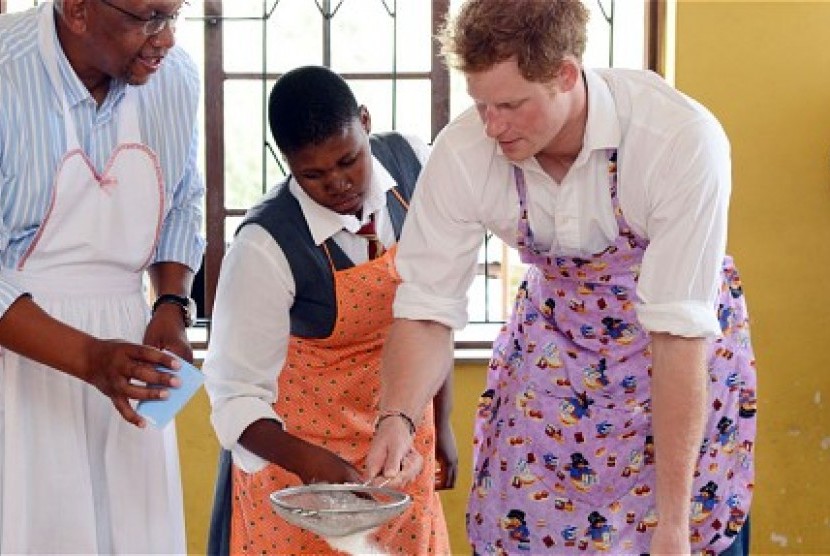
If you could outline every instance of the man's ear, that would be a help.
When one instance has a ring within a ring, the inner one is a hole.
[[[582,71],[581,66],[574,58],[567,56],[563,59],[555,79],[559,90],[565,92],[571,91],[581,80]]]
[[[87,11],[89,7],[89,0],[60,0],[61,7],[57,9],[59,19],[63,22],[64,26],[72,32],[77,34],[85,32],[87,28]]]
[[[371,116],[368,109],[365,105],[359,105],[359,115],[361,124],[363,128],[367,134],[371,134]]]

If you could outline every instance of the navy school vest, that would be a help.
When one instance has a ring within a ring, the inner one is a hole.
[[[315,244],[298,202],[287,186],[290,176],[269,192],[262,201],[248,211],[237,232],[245,225],[255,223],[267,230],[281,248],[290,266],[296,288],[296,296],[290,311],[290,331],[292,335],[305,338],[324,338],[329,336],[334,328],[336,316],[336,303],[334,277],[327,257],[323,249]],[[408,141],[396,131],[370,135],[370,144],[372,153],[390,174],[396,183],[396,188],[401,197],[409,203],[421,168],[421,164]],[[399,239],[407,209],[390,189],[387,193],[387,206],[393,226],[396,239]],[[337,271],[353,267],[353,263],[331,237],[325,242]]]

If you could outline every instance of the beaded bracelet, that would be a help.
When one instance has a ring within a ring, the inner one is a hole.
[[[375,429],[377,429],[381,422],[385,419],[391,417],[399,417],[404,420],[409,430],[410,434],[414,436],[416,431],[416,425],[413,419],[403,412],[395,410],[385,410],[380,412],[375,422]]]

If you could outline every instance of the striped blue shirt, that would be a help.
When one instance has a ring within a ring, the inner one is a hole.
[[[38,12],[53,6],[48,2],[32,10],[0,16],[0,268],[14,268],[33,240],[48,208],[58,164],[67,149],[61,103],[50,82],[38,43]],[[143,141],[158,155],[165,184],[166,210],[158,246],[152,262],[173,261],[198,270],[204,250],[204,238],[200,235],[204,184],[197,167],[198,132],[197,115],[200,81],[195,64],[181,48],[175,47],[168,52],[160,69],[147,84],[137,88],[140,126]],[[73,70],[63,52],[58,47],[58,65],[79,142],[98,171],[102,171],[117,142],[117,110],[126,90],[125,82],[113,81],[107,96],[100,108]],[[0,315],[23,293],[8,282],[0,280]]]

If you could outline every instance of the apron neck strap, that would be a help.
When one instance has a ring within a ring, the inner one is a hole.
[[[57,46],[57,33],[54,19],[57,15],[53,6],[49,3],[42,7],[39,15],[38,40],[40,50],[44,57],[48,74],[54,89],[61,103],[68,151],[76,149],[80,146],[66,96],[58,65]]]
[[[47,72],[53,87],[61,103],[66,139],[66,150],[71,151],[81,148],[74,122],[70,110],[64,85],[58,65],[57,32],[55,22],[56,13],[51,3],[46,3],[41,9],[39,16],[38,35],[38,41],[40,50],[43,54]],[[118,123],[118,143],[141,143],[141,137],[138,120],[138,109],[135,88],[127,84],[124,98],[122,99],[117,111]]]
[[[131,143],[138,144],[142,143],[138,116],[139,112],[138,107],[138,92],[134,86],[127,85],[124,95],[117,110],[118,118],[118,144],[125,144]]]

